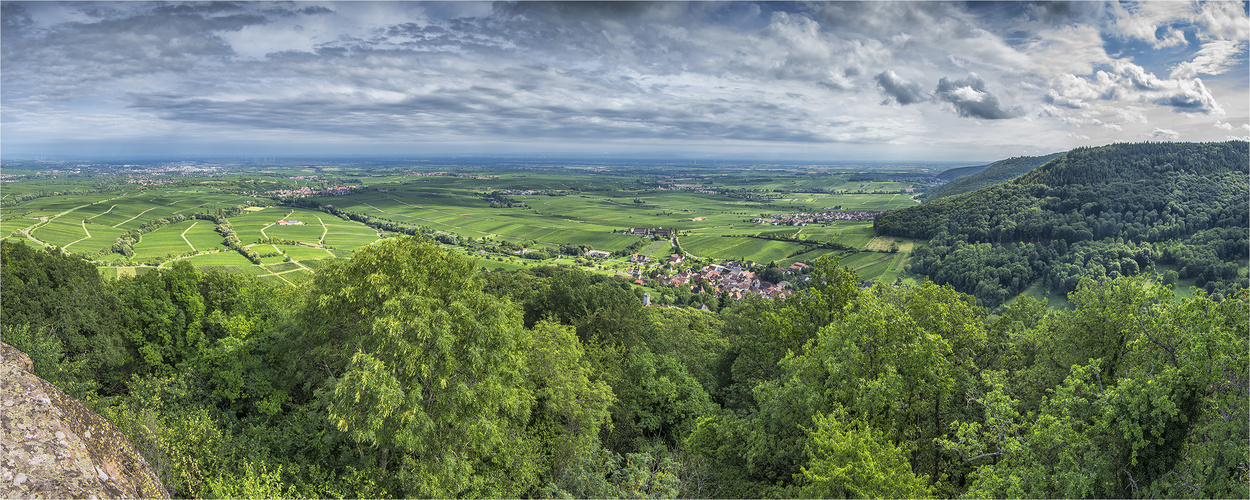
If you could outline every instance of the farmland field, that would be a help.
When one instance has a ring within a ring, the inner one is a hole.
[[[292,284],[307,280],[315,270],[381,238],[404,232],[419,232],[478,257],[479,267],[514,270],[539,265],[574,265],[575,257],[539,261],[520,258],[521,248],[557,256],[564,245],[614,252],[636,252],[662,261],[674,248],[669,236],[652,238],[617,233],[630,228],[673,230],[686,256],[713,260],[740,259],[784,265],[813,260],[838,248],[858,249],[842,259],[865,279],[893,279],[904,277],[903,267],[917,241],[886,238],[874,233],[871,220],[780,226],[753,223],[752,217],[777,217],[795,213],[890,210],[914,205],[908,182],[891,180],[879,169],[857,173],[817,168],[755,170],[696,168],[678,176],[666,166],[633,165],[620,172],[604,167],[474,169],[472,174],[450,173],[456,166],[444,166],[435,174],[419,168],[372,172],[367,169],[271,167],[253,173],[244,168],[211,178],[190,177],[169,187],[126,185],[94,194],[66,179],[32,178],[29,182],[4,185],[7,193],[33,193],[57,189],[74,193],[6,204],[0,234],[18,238],[28,229],[32,239],[107,263],[168,263],[180,258],[198,266],[232,270]],[[298,199],[267,198],[262,190],[314,187],[348,178],[367,187],[334,196],[314,196]],[[228,209],[225,216],[241,247],[253,253],[260,266],[227,247],[210,215]],[[127,230],[143,229],[128,259],[117,253],[114,242]],[[617,258],[580,262],[597,272],[619,271],[630,264]],[[145,225],[161,219],[169,222],[157,230]],[[125,277],[125,267],[105,272]],[[322,178],[316,182],[306,180],[314,173]]]

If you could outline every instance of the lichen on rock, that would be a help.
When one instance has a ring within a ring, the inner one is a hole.
[[[52,384],[34,375],[29,356],[0,341],[0,446],[4,451],[0,464],[0,498],[169,498],[169,494],[143,458],[125,436],[110,422],[78,400],[69,396]]]

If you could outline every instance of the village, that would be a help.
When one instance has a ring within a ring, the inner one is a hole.
[[[769,299],[781,299],[794,293],[787,281],[772,283],[762,280],[751,270],[757,263],[751,262],[723,261],[719,264],[709,264],[702,267],[682,269],[670,274],[656,268],[634,267],[628,268],[626,272],[637,285],[669,285],[679,288],[686,287],[693,293],[703,292],[717,297],[726,296],[736,301],[752,294]],[[681,255],[671,254],[666,262],[669,268],[676,268],[682,264],[684,259]],[[792,273],[800,273],[809,266],[797,261],[786,270]],[[630,260],[636,263],[646,262],[648,258],[635,253]]]
[[[352,193],[353,189],[365,187],[362,185],[352,185],[348,186],[335,186],[324,189],[313,189],[306,186],[296,189],[283,189],[266,191],[265,194],[281,197],[294,197],[296,198],[314,196],[343,196]]]
[[[669,238],[674,236],[674,230],[670,228],[661,228],[629,228],[618,231],[615,231],[611,234],[616,234],[637,236],[650,237]],[[698,220],[707,219],[705,218],[699,218]],[[697,220],[692,218],[691,220]]]
[[[821,224],[839,221],[865,221],[872,220],[881,215],[893,210],[861,211],[833,211],[814,213],[794,213],[781,215],[773,217],[753,217],[752,222],[763,224],[797,226],[804,226],[810,224]]]

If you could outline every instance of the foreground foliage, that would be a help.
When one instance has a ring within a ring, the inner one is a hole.
[[[859,289],[855,274],[831,260],[817,264],[808,292],[779,301],[744,300],[715,312],[647,307],[626,283],[569,269],[482,273],[466,258],[416,238],[397,238],[363,248],[352,260],[324,269],[307,290],[291,291],[248,278],[176,265],[137,277],[102,281],[94,267],[75,257],[4,241],[0,246],[0,277],[4,340],[29,353],[38,373],[101,411],[130,437],[175,496],[211,498],[506,497],[612,498],[617,497],[1247,497],[1250,478],[1250,358],[1250,300],[1242,289],[1215,301],[1201,291],[1181,300],[1160,284],[1138,277],[1080,281],[1061,312],[1023,296],[993,315],[969,296],[932,283]]]

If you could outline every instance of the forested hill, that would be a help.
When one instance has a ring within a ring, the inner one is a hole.
[[[948,181],[963,177],[970,176],[985,170],[990,165],[983,165],[966,167],[954,168],[940,173],[936,177]]]
[[[923,193],[919,198],[923,201],[927,201],[973,191],[1016,178],[1062,155],[1064,153],[1055,153],[1044,156],[1023,156],[1010,158],[993,163],[970,175],[961,176],[944,185],[938,186]]]
[[[1245,229],[1250,221],[1247,142],[1235,141],[1220,143],[1140,143],[1076,149],[1016,179],[970,193],[937,199],[919,206],[890,213],[876,219],[874,226],[880,234],[933,239],[914,256],[913,270],[977,296],[989,306],[1000,303],[1038,280],[1058,291],[1073,291],[1082,276],[1098,278],[1175,270],[1179,279],[1196,278],[1195,284],[1213,293],[1225,293],[1246,283],[1247,238]]]

